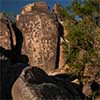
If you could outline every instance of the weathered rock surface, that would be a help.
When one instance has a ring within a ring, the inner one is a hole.
[[[91,85],[91,83],[95,80],[100,86],[100,67],[98,67],[94,66],[96,67],[86,66],[84,70],[84,74],[83,74],[85,78],[83,80],[83,86],[84,84],[83,88],[83,92],[86,96],[90,96],[92,94]],[[99,93],[99,95],[100,95],[100,94]]]
[[[65,69],[61,67],[65,66],[65,62],[63,50],[63,45],[59,44],[64,42],[64,40],[60,40],[60,36],[63,35],[62,32],[63,28],[59,27],[61,25],[59,24],[55,15],[56,14],[59,20],[62,24],[62,20],[60,18],[59,12],[57,12],[57,5],[55,5],[54,12],[55,14],[51,13],[49,8],[47,4],[42,2],[37,2],[39,3],[33,3],[25,6],[22,10],[21,14],[17,16],[17,24],[18,28],[16,27],[16,23],[12,24],[9,20],[8,17],[1,13],[0,14],[0,99],[3,100],[7,99],[11,99],[11,88],[12,88],[12,95],[14,100],[23,100],[21,99],[28,100],[81,100],[80,96],[71,84],[71,83],[66,82],[64,77],[63,79],[56,76],[57,73],[61,73]],[[86,96],[92,95],[91,84],[94,79],[99,85],[100,83],[100,68],[98,67],[94,67],[86,66],[84,72],[83,87],[83,91],[82,91],[85,95]],[[24,69],[20,76],[19,75],[24,66],[25,67],[28,62],[28,59],[30,65],[34,67],[32,68],[28,68]],[[45,72],[49,73],[49,75],[56,75],[54,76],[48,76]],[[43,69],[43,70],[40,69],[33,66],[37,66]],[[99,43],[97,41],[97,47],[99,47]],[[22,54],[26,54],[25,55],[21,55],[21,51],[22,49]],[[60,68],[56,70],[54,69],[59,67]],[[13,89],[12,86],[15,81],[14,87],[13,85]],[[17,79],[18,75],[20,77]],[[23,44],[23,49],[22,46],[22,42]],[[98,62],[99,64],[99,60],[98,58]],[[67,81],[70,79],[66,79]],[[98,51],[99,53],[99,48]],[[20,62],[18,63],[15,62]]]
[[[56,14],[59,21],[60,23],[63,19],[59,10],[59,5],[56,3],[55,2],[53,9],[54,13]]]
[[[8,18],[2,13],[0,13],[0,48],[1,46],[7,50],[7,49],[11,49],[11,45],[10,36],[9,29],[7,25],[10,24],[8,22]]]
[[[69,83],[65,83],[62,79],[56,78],[52,76],[48,76],[43,70],[37,67],[32,67],[32,69],[29,65],[29,67],[26,67],[22,72],[19,77],[14,84],[12,90],[12,94],[13,100],[81,100],[81,99],[78,93],[77,92]]]
[[[0,13],[0,61],[3,60],[8,60],[8,58],[12,56],[17,55],[16,52],[16,51],[20,51],[18,49],[18,44],[20,47],[21,42],[19,45],[18,43],[20,42],[17,41],[19,38],[19,36],[20,32],[19,34],[17,27],[15,31],[14,28],[15,27],[16,27],[15,25],[13,28],[13,24],[8,16],[3,13]],[[20,41],[22,39],[18,40]],[[17,50],[14,49],[17,48]],[[17,31],[17,36],[16,34]]]
[[[8,20],[10,20],[6,17],[8,16],[6,16],[2,13],[0,13],[0,60],[4,60],[8,59],[7,55],[11,55],[11,52],[10,52],[7,54],[2,53],[5,52],[7,49],[8,51],[12,49],[11,44],[11,36],[9,28],[9,24]]]
[[[20,33],[15,24],[13,24],[9,18],[8,17],[8,16],[3,13],[0,13],[0,100],[11,100],[12,96],[11,98],[11,89],[14,82],[17,78],[23,68],[24,66],[25,68],[27,61],[28,63],[28,59],[27,56],[23,55],[20,54],[22,39],[21,33]]]
[[[23,8],[24,9],[20,15],[18,16],[17,20],[17,24],[18,28],[22,31],[23,35],[23,42],[24,54],[26,54],[29,58],[29,64],[34,66],[38,66],[43,69],[47,72],[55,69],[56,65],[57,54],[57,50],[58,34],[57,20],[53,17],[55,15],[51,14],[51,13],[47,4],[43,2],[40,2],[31,4],[30,5]],[[47,67],[44,67],[45,66]]]

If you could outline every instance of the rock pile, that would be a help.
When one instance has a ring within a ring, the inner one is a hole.
[[[61,78],[59,73],[59,75],[55,75],[55,73],[51,74],[54,76],[50,76],[49,72],[50,73],[54,72],[54,71],[58,73],[56,69],[60,70],[61,72],[61,68],[64,66],[65,62],[63,51],[63,46],[60,46],[60,36],[64,35],[63,32],[63,28],[59,22],[58,23],[57,17],[54,13],[50,12],[50,10],[47,4],[43,2],[37,2],[30,4],[23,7],[21,14],[17,15],[15,23],[11,23],[7,16],[3,15],[5,14],[0,14],[0,94],[0,99],[3,100],[7,99],[20,100],[82,100],[79,94],[72,84],[68,79],[67,77],[62,78],[62,75]],[[100,82],[99,78],[96,76],[100,71],[97,71],[97,69],[93,69],[98,73],[95,75],[90,73],[91,79],[93,78],[99,80],[98,82]],[[88,75],[88,73],[84,73],[84,76]],[[12,98],[11,95],[11,87],[12,89]],[[55,10],[57,10],[56,7],[58,6],[55,6]]]

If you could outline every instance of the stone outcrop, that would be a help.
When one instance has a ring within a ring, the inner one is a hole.
[[[84,70],[83,78],[84,76],[83,83],[84,86],[83,87],[83,92],[86,96],[90,96],[92,94],[91,85],[94,80],[100,85],[100,67],[98,67],[94,66],[96,67],[86,66]],[[100,89],[100,88],[99,87],[99,89]],[[99,94],[100,96],[100,93]]]
[[[9,19],[2,13],[0,13],[0,48],[1,46],[7,50],[7,49],[11,49],[11,47],[10,34],[9,29],[7,25],[9,24],[8,21]]]
[[[68,83],[65,83],[63,79],[57,78],[53,76],[49,76],[41,69],[37,67],[32,67],[32,69],[29,65],[29,67],[26,67],[22,72],[19,77],[14,84],[12,90],[12,94],[13,100],[81,100],[80,96],[79,95],[75,89]]]
[[[59,10],[59,5],[56,3],[55,3],[53,8],[53,12],[56,14],[59,21],[60,23],[63,19],[61,15],[61,12]]]
[[[12,49],[11,44],[11,37],[12,39],[11,34],[9,28],[9,20],[7,16],[6,16],[2,13],[0,13],[0,60],[4,60],[8,59],[7,54],[6,55],[2,52],[5,52],[5,50],[9,50],[8,51]],[[8,55],[11,55],[11,53],[10,51]]]
[[[11,89],[14,82],[17,78],[20,72],[25,66],[28,61],[28,60],[27,56],[23,55],[21,55],[20,50],[21,52],[22,37],[21,33],[16,26],[16,24],[11,21],[9,17],[5,14],[4,13],[0,13],[0,100],[11,100]]]
[[[65,62],[64,49],[64,45],[62,44],[67,43],[64,39],[65,34],[66,36],[65,32],[66,34],[64,27],[62,17],[60,13],[58,5],[57,6],[56,2],[53,8],[53,11],[56,15],[59,22],[59,30],[60,28],[59,33],[60,37],[60,41],[59,46],[60,44],[59,55],[59,62],[58,66],[59,64],[59,69],[65,68],[64,67],[66,62]]]
[[[37,2],[39,3],[34,3],[24,7],[20,15],[18,15],[17,20],[17,24],[18,28],[22,31],[23,37],[23,43],[24,53],[22,54],[26,54],[28,56],[29,60],[29,64],[33,66],[38,66],[47,72],[49,71],[53,71],[57,66],[57,55],[58,37],[58,23],[56,18],[54,14],[51,14],[51,13],[47,4],[43,2]],[[45,66],[47,67],[44,67]]]
[[[16,30],[14,30],[13,25],[13,24],[10,19],[6,14],[2,13],[0,13],[0,60],[8,60],[9,57],[16,55],[14,52],[19,50],[15,50],[15,48],[18,48],[15,46],[20,44],[16,43],[16,42],[18,39],[17,40],[18,36],[16,39],[16,32],[14,31],[17,31],[17,34],[19,34],[16,27]],[[21,40],[20,38],[19,42]]]
[[[66,32],[62,32],[64,31],[63,22],[60,18],[60,15],[56,4],[54,7],[54,11],[52,14],[47,4],[43,2],[36,2],[23,7],[21,14],[16,16],[17,26],[16,28],[16,23],[12,23],[7,16],[2,13],[0,13],[0,98],[1,100],[10,99],[17,100],[70,100],[81,100],[81,99],[78,93],[72,85],[71,81],[74,82],[77,80],[75,76],[74,81],[72,77],[65,77],[66,72],[64,67],[65,63],[64,54],[64,50],[63,45],[59,45],[65,42],[67,43],[69,42],[63,39],[63,38]],[[93,80],[94,80],[98,83],[98,87],[99,87],[100,81],[100,68],[96,67],[95,66],[93,71],[93,67],[87,66],[85,68],[83,78],[84,76],[83,83],[83,90],[82,92],[87,96],[91,95],[92,93],[91,85]],[[29,64],[30,66],[24,69],[20,75],[20,73],[22,69],[28,65]],[[64,74],[64,78],[60,77],[59,77],[63,72]],[[12,98],[11,95],[11,87],[12,89]],[[96,46],[99,46],[98,41]],[[56,75],[54,76],[48,76],[50,75]],[[80,58],[83,55],[81,54]],[[36,67],[34,66],[38,66],[38,68]],[[45,74],[48,73],[49,75]],[[75,85],[77,84],[72,83]],[[80,95],[82,95],[81,92]],[[98,51],[99,53],[99,48]],[[69,71],[69,66],[68,69]]]

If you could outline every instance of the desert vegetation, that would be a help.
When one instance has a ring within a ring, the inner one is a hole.
[[[80,84],[83,83],[84,79],[83,73],[84,75],[84,69],[87,67],[91,67],[92,69],[93,70],[96,66],[99,70],[100,66],[100,0],[73,0],[72,4],[64,8],[60,5],[59,4],[59,9],[61,16],[61,17],[64,22],[65,29],[66,29],[68,33],[65,37],[66,40],[67,38],[68,43],[66,44],[67,43],[62,44],[64,45],[64,50],[66,61],[67,64],[74,69],[74,74],[78,75],[80,82]],[[100,73],[98,73],[98,74],[100,78]]]

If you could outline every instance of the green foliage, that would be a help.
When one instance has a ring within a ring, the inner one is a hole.
[[[62,9],[60,10],[62,15],[64,15],[65,26],[68,32],[68,34],[65,38],[70,42],[67,44],[65,44],[64,49],[67,65],[68,63],[69,65],[79,69],[81,70],[82,68],[86,66],[86,64],[90,64],[92,66],[100,66],[100,38],[96,38],[100,36],[100,20],[97,19],[100,19],[100,0],[73,0],[71,7],[66,7],[69,9]],[[78,16],[80,20],[79,20],[74,17]]]
[[[63,7],[59,4],[57,4],[58,8],[58,12],[59,11],[61,16],[63,20],[70,19],[72,16],[69,15],[67,11],[69,8],[70,10],[70,6],[69,6],[65,8]]]

